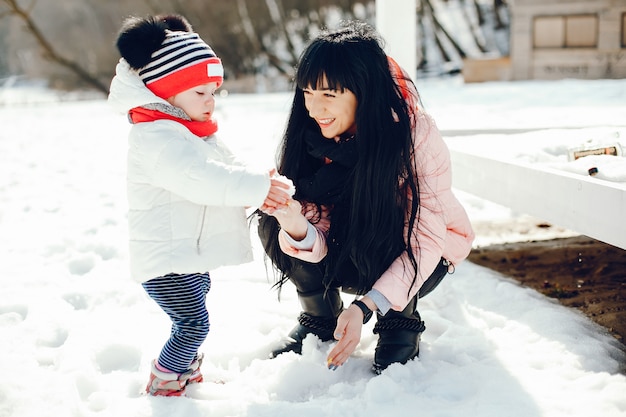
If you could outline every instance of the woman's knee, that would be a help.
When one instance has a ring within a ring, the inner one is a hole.
[[[321,264],[314,264],[301,261],[294,262],[294,267],[289,277],[289,278],[296,287],[299,292],[306,293],[318,290],[324,288],[323,281],[324,273]]]

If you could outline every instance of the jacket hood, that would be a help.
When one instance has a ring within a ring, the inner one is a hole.
[[[149,104],[158,103],[169,105],[167,101],[157,96],[148,89],[138,75],[136,71],[132,70],[129,65],[124,59],[120,59],[116,67],[116,74],[112,80],[108,98],[108,102],[117,112],[126,113],[133,108]]]

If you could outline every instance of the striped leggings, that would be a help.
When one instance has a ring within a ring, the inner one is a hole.
[[[188,370],[191,363],[197,356],[199,348],[206,338],[210,329],[209,316],[206,306],[206,295],[210,289],[211,281],[208,273],[182,274],[170,274],[152,279],[142,284],[148,294],[164,311],[170,318],[172,322],[171,333],[158,358],[158,364],[171,371],[178,373],[182,373]]]

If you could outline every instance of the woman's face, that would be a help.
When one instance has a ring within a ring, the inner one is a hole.
[[[347,89],[342,90],[332,90],[328,88],[326,79],[324,79],[322,84],[317,90],[310,86],[304,89],[304,103],[310,117],[314,119],[320,127],[322,135],[326,138],[331,139],[337,138],[343,134],[352,134],[356,133],[356,122],[355,118],[357,105],[357,100],[355,95]]]

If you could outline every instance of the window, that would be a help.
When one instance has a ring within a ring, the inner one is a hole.
[[[535,48],[592,48],[597,46],[598,38],[598,17],[595,15],[574,15],[570,16],[542,16],[534,18],[533,44]]]
[[[563,17],[536,17],[534,24],[534,44],[535,48],[560,48],[564,47],[564,34],[565,30],[564,19]]]
[[[626,48],[626,13],[623,13],[622,15],[621,34],[621,46],[622,48]]]

